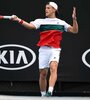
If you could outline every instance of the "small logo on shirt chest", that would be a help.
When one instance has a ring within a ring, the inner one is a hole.
[[[59,24],[59,22],[56,23]]]

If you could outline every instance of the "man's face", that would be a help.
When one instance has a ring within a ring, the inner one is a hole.
[[[45,8],[45,16],[47,17],[52,16],[53,12],[54,14],[56,10],[51,6],[47,4]]]

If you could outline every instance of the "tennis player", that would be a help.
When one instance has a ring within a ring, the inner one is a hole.
[[[59,60],[60,57],[61,47],[62,34],[64,31],[74,33],[74,34],[78,33],[78,25],[76,15],[76,9],[74,6],[72,15],[73,25],[71,25],[67,23],[63,20],[57,18],[56,15],[56,14],[58,10],[58,5],[54,2],[49,2],[46,4],[45,11],[46,18],[41,19],[37,19],[34,21],[32,21],[29,23],[21,19],[15,15],[12,15],[12,20],[15,21],[16,21],[25,27],[29,29],[40,29],[40,40],[37,45],[38,46],[40,46],[39,51],[39,65],[40,75],[39,82],[41,94],[41,96],[52,96],[55,84],[57,80],[57,72]],[[47,80],[48,68],[50,68],[50,72],[49,83],[48,91],[47,88]],[[46,91],[47,89],[47,93]]]

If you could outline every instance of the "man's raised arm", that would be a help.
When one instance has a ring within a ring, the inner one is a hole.
[[[78,26],[76,14],[76,9],[77,8],[73,7],[72,20],[73,18],[73,25],[69,27],[67,31],[73,33],[78,33]]]

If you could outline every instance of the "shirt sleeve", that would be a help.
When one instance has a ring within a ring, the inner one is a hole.
[[[67,30],[71,25],[67,23],[64,21],[64,26],[66,33],[67,31]]]
[[[29,22],[31,23],[37,28],[35,29],[39,29],[41,24],[41,20],[39,19],[37,19],[34,21]]]

